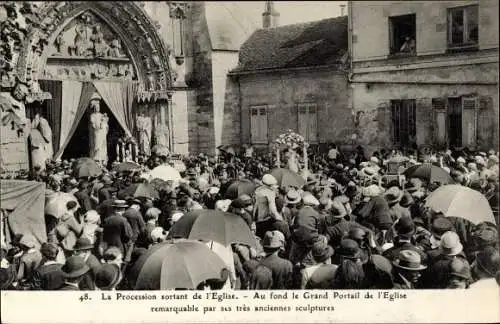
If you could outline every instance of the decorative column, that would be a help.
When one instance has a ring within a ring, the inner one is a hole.
[[[167,104],[166,108],[168,113],[168,119],[169,139],[169,148],[170,152],[174,152],[174,142],[173,138],[174,134],[173,129],[173,125],[172,121],[173,121],[172,97],[172,93],[170,91],[168,94]]]
[[[186,18],[186,14],[189,5],[183,1],[172,1],[168,2],[170,10],[169,14],[172,26],[172,45],[170,53],[170,67],[175,72],[173,80],[176,87],[185,87],[185,76],[186,72],[185,63],[184,29],[184,21]]]

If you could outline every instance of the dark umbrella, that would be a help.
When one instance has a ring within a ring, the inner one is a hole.
[[[203,243],[195,241],[184,240],[160,243],[155,245],[139,258],[131,270],[130,278],[135,284],[135,290],[159,290],[174,289],[178,288],[183,289],[196,289],[199,284],[207,280],[214,279],[220,279],[222,270],[226,268],[225,262],[219,256]]]
[[[419,178],[429,183],[438,182],[444,185],[447,184],[453,184],[454,182],[450,175],[442,168],[429,163],[424,164],[411,166],[405,170],[403,174],[404,174],[407,179],[414,178]]]
[[[230,184],[226,191],[225,195],[227,199],[231,199],[231,200],[235,199],[241,195],[246,194],[250,196],[252,196],[257,186],[255,183],[249,180],[245,179],[241,180],[237,180]]]
[[[302,188],[306,183],[304,179],[298,174],[288,169],[284,168],[275,168],[269,173],[272,175],[276,178],[280,187],[293,187]]]
[[[117,197],[120,199],[125,199],[128,197],[135,197],[133,198],[141,197],[153,199],[155,199],[159,197],[157,190],[155,190],[151,184],[147,183],[135,183],[122,190],[118,192]]]
[[[256,243],[255,238],[244,219],[236,215],[231,213],[214,210],[202,209],[204,210],[195,210],[190,212],[182,217],[171,227],[167,238],[187,238],[197,240],[213,240],[227,246],[233,243],[239,243],[251,246],[256,248]]]
[[[123,162],[118,164],[113,167],[113,170],[117,172],[122,172],[138,170],[142,167],[138,164],[133,162]]]
[[[227,154],[234,155],[235,155],[235,150],[232,146],[228,145],[221,145],[216,148],[223,152]]]
[[[101,175],[102,174],[102,170],[96,162],[90,158],[82,158],[76,161],[74,168],[73,166],[73,174],[76,178],[89,177],[96,177]]]

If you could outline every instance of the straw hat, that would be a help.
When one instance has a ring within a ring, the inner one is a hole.
[[[463,246],[460,242],[459,236],[454,232],[452,231],[447,231],[447,232],[443,234],[441,238],[440,251],[442,255],[453,256],[457,255],[463,251]]]
[[[296,204],[300,202],[302,198],[299,193],[295,190],[290,190],[287,194],[285,198],[285,202],[288,204]]]
[[[278,183],[276,179],[273,175],[269,174],[265,174],[262,179],[263,184],[269,186],[273,186],[278,185]]]
[[[304,193],[302,196],[303,203],[304,205],[315,206],[319,206],[320,204],[320,202],[318,200],[312,193],[308,192],[304,192]]]
[[[394,261],[393,260],[393,265],[401,269],[413,271],[420,271],[426,269],[427,267],[421,264],[421,257],[416,251],[410,250],[403,250],[399,252],[398,258]]]
[[[283,248],[285,244],[285,239],[284,234],[279,231],[275,230],[273,231],[267,231],[265,234],[262,245],[265,248],[270,248],[274,249],[279,248]]]

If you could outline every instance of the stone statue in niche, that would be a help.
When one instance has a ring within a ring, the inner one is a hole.
[[[155,79],[153,74],[151,74],[153,73],[149,74],[147,78],[148,80],[148,90],[150,91],[154,91],[155,89]]]
[[[163,124],[160,122],[156,125],[155,130],[155,145],[153,150],[156,154],[160,155],[162,152],[163,154],[162,155],[168,155],[169,151],[169,130],[168,126]]]
[[[64,54],[63,51],[65,43],[65,42],[62,35],[60,35],[62,34],[58,35],[56,39],[54,44],[56,48],[57,53],[56,51],[55,55],[62,55]]]
[[[81,25],[77,25],[75,28],[75,33],[74,44],[70,49],[70,55],[77,56],[83,56],[83,57],[88,55],[89,43],[87,37],[87,31],[86,27]]]
[[[89,131],[90,157],[102,165],[106,165],[108,160],[107,149],[107,135],[109,128],[108,121],[109,123],[109,117],[105,114],[100,113],[100,102],[101,98],[96,92],[91,98],[90,104],[90,108],[94,110],[90,117]]]
[[[161,61],[158,55],[159,54],[154,53],[152,56],[152,59],[155,66],[155,68],[160,68],[161,66]]]
[[[147,156],[151,156],[151,144],[152,126],[152,122],[151,117],[145,115],[143,110],[141,110],[140,114],[141,115],[137,116],[136,124],[138,132],[139,142],[139,149],[141,153]]]
[[[108,56],[110,57],[117,58],[125,57],[124,56],[121,52],[122,49],[120,41],[117,39],[113,39],[110,44],[108,52]]]
[[[53,155],[52,140],[52,131],[49,124],[47,120],[39,115],[37,112],[31,123],[30,139],[31,141],[31,154],[32,162],[34,166],[39,166],[41,170],[45,170],[47,161],[51,159]]]
[[[93,44],[93,47],[94,55],[98,57],[104,57],[107,55],[109,47],[105,40],[104,41],[104,36],[101,30],[101,26],[97,24],[97,25],[94,26],[92,36],[91,34],[90,40]]]

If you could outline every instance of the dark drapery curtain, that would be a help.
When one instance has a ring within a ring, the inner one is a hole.
[[[52,137],[53,151],[57,152],[59,145],[59,138],[61,123],[62,97],[62,81],[46,80],[39,80],[40,87],[43,91],[51,93],[53,99],[49,100],[45,100],[42,108],[42,114],[48,121],[52,130]]]
[[[70,130],[68,134],[65,142],[57,152],[55,155],[55,160],[61,157],[65,149],[69,143],[71,139],[77,128],[80,121],[88,107],[91,98],[93,94],[96,90],[94,86],[89,82],[84,82],[82,88],[81,95],[76,113],[76,115]]]

